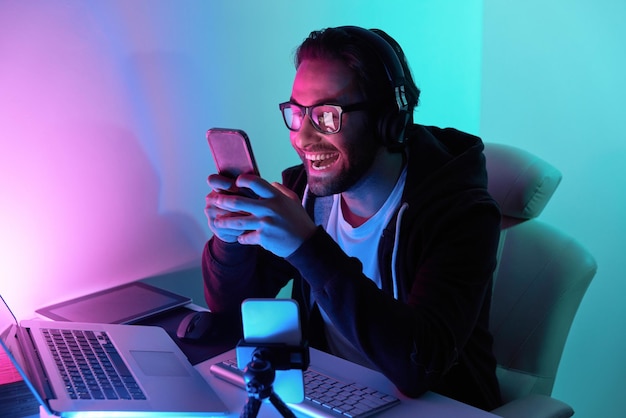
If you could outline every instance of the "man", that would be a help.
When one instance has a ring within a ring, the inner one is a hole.
[[[293,297],[299,302],[311,345],[383,372],[405,395],[418,396],[429,389],[484,409],[493,409],[501,404],[488,325],[492,273],[496,265],[500,212],[488,193],[482,141],[476,137],[456,131],[412,124],[412,111],[420,97],[400,46],[383,31],[341,26],[311,33],[296,52],[296,73],[290,100],[280,105],[292,145],[304,164],[283,171],[283,184],[270,184],[257,176],[241,175],[234,183],[258,194],[258,199],[226,194],[234,180],[212,174],[208,181],[212,190],[206,200],[207,221],[214,235],[206,245],[202,260],[207,304],[215,312],[238,312],[242,300],[249,297],[273,297],[293,277]]]

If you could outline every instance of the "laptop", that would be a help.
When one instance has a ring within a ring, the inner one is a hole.
[[[222,416],[230,413],[226,406],[196,369],[192,367],[185,356],[168,334],[161,327],[132,325],[65,322],[42,320],[24,320],[19,323],[0,294],[0,344],[5,351],[44,410],[49,414],[63,417],[118,416],[128,417],[189,416]]]

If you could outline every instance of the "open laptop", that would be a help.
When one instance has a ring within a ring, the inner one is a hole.
[[[41,320],[26,320],[19,323],[0,294],[0,344],[16,367],[40,404],[48,414],[65,417],[116,416],[130,417],[187,416],[219,416],[228,414],[228,409],[198,371],[193,368],[177,345],[162,328],[149,326],[64,322]],[[77,359],[78,365],[72,364]]]

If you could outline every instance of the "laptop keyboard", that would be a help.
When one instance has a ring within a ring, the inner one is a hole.
[[[59,371],[64,381],[67,392],[71,399],[103,399],[146,400],[145,396],[116,349],[105,332],[97,331],[43,329],[44,337],[51,351]]]
[[[290,408],[311,417],[321,417],[363,418],[399,404],[400,400],[395,397],[353,382],[342,381],[319,372],[309,367],[304,373],[304,386],[305,398],[303,402],[298,404],[289,404]],[[236,358],[223,361],[211,366],[210,370],[214,375],[238,386],[244,388],[243,371],[238,369]]]

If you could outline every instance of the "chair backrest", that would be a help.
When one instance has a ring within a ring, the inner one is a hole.
[[[494,351],[498,364],[497,371],[504,403],[531,394],[550,395],[566,340],[577,309],[597,269],[596,260],[581,244],[565,233],[535,218],[540,214],[560,183],[561,173],[549,163],[519,148],[501,144],[485,143],[485,150],[490,192],[501,207],[503,218],[497,268],[495,272],[490,321],[490,328],[494,337]]]

